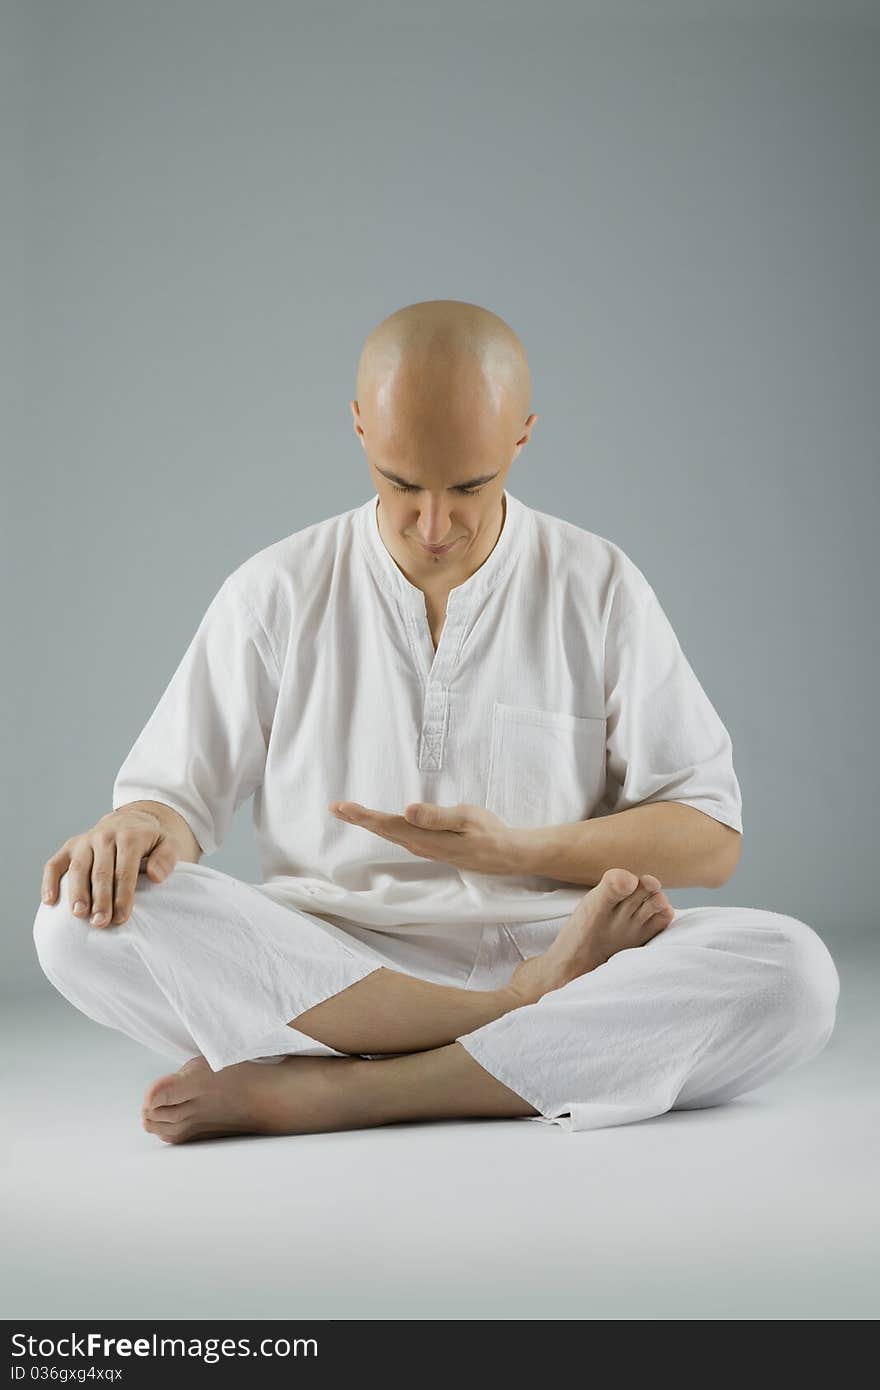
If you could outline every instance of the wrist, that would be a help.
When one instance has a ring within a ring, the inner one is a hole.
[[[508,827],[505,846],[505,868],[501,871],[512,874],[540,874],[539,859],[540,861],[539,838],[542,833],[541,829]]]

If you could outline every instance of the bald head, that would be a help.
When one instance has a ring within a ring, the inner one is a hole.
[[[398,565],[414,583],[446,588],[461,582],[484,562],[496,542],[505,518],[504,487],[512,463],[527,442],[537,417],[529,414],[532,384],[525,352],[514,331],[495,314],[474,304],[455,300],[431,300],[408,305],[383,320],[367,337],[358,364],[355,400],[351,402],[355,430],[364,449],[380,500],[377,514],[381,537]]]
[[[366,338],[357,368],[356,393],[362,415],[387,416],[390,410],[469,413],[474,424],[497,423],[502,416],[523,426],[529,414],[531,397],[530,371],[522,342],[504,320],[480,306],[457,300],[428,300],[401,308],[382,321]]]

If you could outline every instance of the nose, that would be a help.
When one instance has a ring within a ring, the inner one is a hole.
[[[442,497],[435,498],[430,496],[426,501],[420,502],[418,524],[418,530],[420,538],[424,544],[434,546],[441,545],[452,539],[451,533],[452,527],[449,502]]]

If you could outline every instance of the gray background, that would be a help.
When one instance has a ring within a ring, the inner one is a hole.
[[[509,321],[529,351],[538,424],[508,478],[514,496],[618,542],[652,582],[695,670],[731,733],[744,802],[744,850],[736,876],[720,890],[671,891],[677,907],[711,900],[772,908],[809,922],[861,981],[876,931],[877,641],[880,25],[877,6],[846,4],[415,4],[27,2],[3,7],[2,136],[7,169],[3,279],[5,439],[3,530],[5,978],[22,1066],[35,1037],[23,1024],[37,1003],[88,1047],[160,1075],[135,1043],[97,1028],[54,994],[36,963],[31,934],[44,859],[109,809],[114,773],[155,705],[220,582],[251,553],[289,533],[364,501],[374,491],[348,408],[362,339],[385,314],[416,299],[453,297],[483,304]],[[71,1218],[68,1265],[57,1251],[51,1288],[26,1230],[13,1283],[17,1310],[51,1314],[210,1311],[185,1268],[172,1280],[160,1245],[145,1251],[128,1283],[106,1282],[95,1305],[75,1280],[82,1204],[65,1195],[52,1219]],[[797,1300],[766,1253],[759,1269],[733,1263],[723,1307],[748,1317],[768,1289],[785,1316],[858,1316],[864,1248],[826,1252],[824,1293]],[[657,1285],[644,1284],[646,1313],[631,1313],[632,1266],[621,1267],[620,1313],[612,1284],[596,1282],[602,1316],[676,1316],[660,1231]],[[119,1082],[119,1108],[147,1165],[171,1158],[202,1193],[204,1159],[139,1132],[130,1078]],[[248,802],[212,866],[256,879]],[[118,1157],[100,1168],[95,1210],[119,1223],[131,1190],[127,1165],[116,1205],[107,1197]],[[76,1091],[80,1069],[71,1062],[64,1100],[85,1136],[95,1095]],[[687,1316],[728,1316],[685,1268]],[[277,1311],[266,1298],[249,1310],[246,1261],[231,1303],[241,1316]],[[454,1297],[421,1280],[436,1309],[455,1309]],[[797,1212],[783,1233],[789,1252],[803,1227]],[[596,1226],[589,1268],[606,1269]],[[828,1232],[841,1232],[841,1211],[826,1211]]]
[[[482,304],[509,320],[529,352],[537,426],[508,478],[521,500],[617,541],[653,583],[689,659],[730,731],[743,795],[744,850],[736,875],[716,897],[798,915],[830,939],[875,927],[876,639],[878,479],[878,32],[853,23],[743,21],[740,6],[651,7],[652,21],[574,20],[565,6],[460,5],[429,14],[401,5],[42,3],[17,12],[21,92],[21,391],[8,460],[6,745],[8,889],[7,979],[40,983],[30,935],[45,858],[109,809],[113,780],[224,576],[258,548],[375,493],[348,409],[364,336],[391,310],[418,299],[452,297]],[[258,875],[247,802],[226,845],[206,862],[252,881]],[[674,892],[676,907],[705,901],[710,889]]]

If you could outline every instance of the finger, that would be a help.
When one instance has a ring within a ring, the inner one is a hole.
[[[116,833],[116,858],[114,892],[114,924],[120,925],[128,919],[133,904],[138,876],[141,868],[143,836],[129,831],[121,830]]]
[[[419,830],[401,818],[394,818],[394,828],[387,828],[364,826],[390,841],[421,857],[442,857],[445,846],[449,844],[449,838],[445,832],[433,830]]]
[[[356,814],[340,816],[349,823],[355,824],[404,848],[418,857],[443,859],[448,847],[458,842],[458,836],[444,830],[424,830],[414,826],[404,817],[358,806]],[[337,803],[351,807],[357,803]]]
[[[145,862],[145,870],[155,882],[161,882],[170,874],[176,865],[178,857],[169,839],[163,837]]]
[[[70,855],[65,847],[50,858],[44,866],[41,887],[42,902],[53,903],[56,898],[61,877],[66,873],[70,864]]]
[[[68,873],[68,899],[71,910],[78,918],[87,918],[91,910],[91,874],[93,859],[93,849],[89,840],[82,836],[72,848],[70,867]]]
[[[413,828],[402,816],[398,816],[349,803],[344,803],[338,814],[345,819],[381,834],[390,835],[394,834],[398,835],[406,831],[412,832]]]
[[[353,819],[358,818],[369,809],[357,803],[351,802],[337,802],[331,804],[330,809],[337,815],[347,819]]]
[[[114,833],[95,830],[92,837],[93,847],[93,863],[91,876],[92,906],[90,917],[91,925],[100,928],[110,925],[112,914],[116,851],[116,839]]]
[[[468,815],[455,807],[442,807],[434,804],[414,803],[405,808],[404,817],[408,825],[415,825],[425,829],[459,835],[465,832],[468,826]]]
[[[337,813],[345,816],[350,819],[365,820],[375,823],[381,822],[402,825],[407,824],[404,817],[352,802],[337,803]]]
[[[400,817],[387,816],[382,813],[370,813],[356,821],[351,822],[420,857],[431,858],[442,854],[439,841],[439,833],[435,831],[420,831]]]

